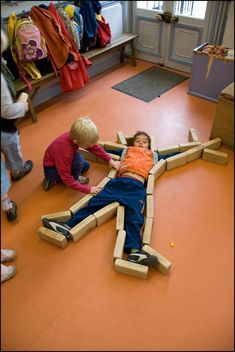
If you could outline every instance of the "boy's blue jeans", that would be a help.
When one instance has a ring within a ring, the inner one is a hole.
[[[5,195],[9,190],[11,186],[11,182],[8,176],[4,159],[3,158],[1,154],[1,196]]]
[[[1,131],[1,152],[4,154],[6,167],[8,170],[13,171],[18,170],[23,167],[24,163],[21,151],[20,141],[19,134],[18,132],[13,133]]]
[[[89,169],[90,165],[82,156],[79,152],[76,152],[74,156],[73,162],[71,168],[71,175],[76,179],[83,173]],[[44,165],[44,171],[45,177],[51,180],[58,182],[62,182],[61,178],[55,166],[51,167],[45,167]]]
[[[119,178],[111,179],[98,194],[91,198],[86,207],[81,209],[73,215],[71,219],[65,223],[71,227],[73,227],[90,215],[109,204],[116,201],[125,207],[125,217],[124,228],[126,232],[126,239],[124,249],[125,253],[130,253],[132,248],[138,249],[142,249],[141,229],[144,223],[143,209],[144,209],[146,198],[146,190],[142,182],[128,177],[121,177]]]

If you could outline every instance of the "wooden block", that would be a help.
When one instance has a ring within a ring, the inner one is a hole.
[[[186,152],[183,152],[183,153],[170,157],[166,159],[167,163],[167,170],[186,164]]]
[[[133,146],[133,136],[125,136],[127,142],[127,146]]]
[[[104,147],[105,141],[103,141],[99,140],[97,144],[99,144],[103,149]]]
[[[226,153],[220,152],[213,150],[205,148],[202,155],[202,159],[205,160],[221,164],[227,164],[228,162],[228,154]]]
[[[68,221],[71,217],[71,215],[72,215],[70,210],[67,211],[55,213],[44,215],[41,217],[41,219],[46,218],[53,220],[55,220],[59,221],[64,222]]]
[[[217,137],[221,138],[223,145],[229,146],[234,150],[234,82],[228,86],[220,93],[219,98],[217,104],[216,111],[211,131],[210,138],[208,139],[212,139]]]
[[[86,160],[95,161],[96,161],[96,157],[97,158],[95,154],[92,153],[87,150],[80,148],[79,147],[79,152]]]
[[[199,140],[197,134],[196,130],[195,128],[191,128],[189,129],[189,133],[188,140],[191,142],[197,142]]]
[[[117,141],[123,145],[125,145],[126,147],[127,143],[127,142],[123,132],[119,131],[117,133]]]
[[[103,188],[110,180],[110,178],[108,177],[106,177],[100,181],[97,185],[98,186]]]
[[[123,274],[130,275],[139,278],[146,279],[148,275],[148,267],[146,266],[130,262],[127,261],[122,259],[116,259],[115,262],[114,267],[115,271],[119,272]]]
[[[116,225],[116,229],[117,231],[122,230],[124,229],[124,225],[125,213],[125,207],[123,206],[118,206],[117,210]]]
[[[163,174],[166,169],[166,164],[167,164],[166,160],[162,159],[160,160],[159,160],[155,166],[149,171],[149,174],[154,175],[154,180],[156,180]]]
[[[176,145],[167,146],[163,148],[158,148],[157,151],[159,155],[165,155],[170,154],[175,152],[179,152],[179,146],[178,144]]]
[[[153,218],[154,216],[154,210],[153,195],[147,195],[146,198],[146,217],[149,218]]]
[[[179,146],[180,152],[183,152],[191,149],[202,144],[201,143],[200,141],[194,141],[196,142],[180,143]]]
[[[186,155],[186,162],[188,162],[192,161],[201,157],[203,150],[204,149],[202,144],[198,146],[186,151],[185,153]]]
[[[40,238],[61,248],[65,248],[68,244],[68,242],[65,236],[47,228],[42,226],[37,230],[37,232]]]
[[[102,223],[111,218],[116,214],[118,206],[121,205],[117,202],[112,202],[114,203],[109,204],[93,214],[96,218],[97,222],[97,226],[101,225]]]
[[[147,182],[146,193],[147,194],[153,194],[154,192],[154,182],[155,180],[154,175],[150,174],[149,174]]]
[[[105,142],[104,147],[105,150],[111,149],[112,150],[116,150],[118,151],[123,149],[127,147],[125,146],[127,145],[121,144],[110,142]]]
[[[164,257],[158,252],[149,246],[148,245],[144,245],[142,249],[148,253],[152,255],[156,255],[158,259],[158,263],[155,268],[161,272],[161,273],[165,275],[169,274],[170,269],[172,265],[172,263]]]
[[[72,238],[74,242],[79,240],[82,237],[90,230],[96,227],[96,220],[95,216],[91,215],[88,216],[88,217],[83,220],[78,224],[70,230],[70,233]]]
[[[118,170],[114,169],[116,168],[111,168],[111,169],[108,175],[106,176],[111,179],[116,178]]]
[[[203,142],[203,147],[205,148],[214,150],[220,148],[221,144],[221,138],[217,138],[213,139],[204,143]]]
[[[121,259],[123,258],[124,247],[126,236],[126,231],[122,230],[119,230],[117,236],[115,245],[113,254],[113,258],[116,259],[118,258]]]
[[[153,136],[150,136],[151,142],[151,143],[150,147],[152,151],[156,151],[156,147],[155,140]]]
[[[149,217],[145,218],[144,230],[143,233],[142,240],[143,244],[150,244],[152,231],[153,222],[153,218],[147,218]]]
[[[73,214],[75,213],[80,209],[86,206],[91,198],[94,196],[90,194],[86,194],[88,195],[83,196],[79,201],[69,208],[69,209],[72,213]]]

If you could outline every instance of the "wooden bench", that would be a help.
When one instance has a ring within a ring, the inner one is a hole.
[[[98,48],[92,49],[87,52],[80,54],[84,57],[90,60],[94,59],[103,55],[110,52],[120,50],[120,62],[123,63],[125,56],[125,47],[130,44],[131,51],[130,56],[133,66],[136,66],[136,57],[135,44],[135,40],[139,35],[127,33],[123,33],[121,36],[113,40],[112,40],[110,44],[103,48]],[[55,72],[42,76],[39,80],[33,80],[29,78],[29,82],[30,82],[32,86],[32,90],[30,93],[26,83],[21,78],[15,79],[15,84],[17,95],[23,91],[29,94],[28,104],[29,102],[29,112],[31,116],[33,123],[37,122],[37,118],[35,110],[32,103],[32,100],[39,88],[45,84],[58,78],[59,72],[56,78]]]

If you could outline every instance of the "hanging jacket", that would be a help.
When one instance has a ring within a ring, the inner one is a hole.
[[[72,50],[71,45],[67,38],[63,34],[59,25],[54,15],[49,10],[42,8],[38,6],[33,6],[30,10],[29,15],[35,23],[44,37],[46,41],[47,47],[48,47],[53,60],[58,70],[59,69],[64,66],[68,58],[69,54]]]
[[[98,24],[96,20],[94,7],[92,1],[81,0],[81,3],[80,12],[83,18],[84,24],[84,32],[88,38],[92,38],[96,35],[98,27]]]

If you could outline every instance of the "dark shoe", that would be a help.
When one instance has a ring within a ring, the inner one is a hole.
[[[47,228],[54,231],[62,234],[68,239],[70,239],[71,238],[69,230],[72,228],[66,224],[52,220],[46,219],[48,218],[43,218],[42,221],[43,225]]]
[[[56,182],[47,178],[46,177],[43,181],[42,185],[44,190],[44,191],[48,191],[49,190],[54,186],[55,183]]]
[[[151,267],[151,266],[155,266],[158,262],[158,258],[157,257],[146,252],[142,250],[138,250],[140,251],[134,252],[128,255],[127,260],[128,261],[133,262],[139,264],[140,264]]]
[[[25,161],[23,166],[20,170],[18,174],[13,175],[12,173],[11,176],[11,180],[13,181],[17,181],[21,179],[23,177],[30,172],[33,166],[33,162],[30,160],[26,160],[28,161]]]
[[[8,221],[10,222],[16,219],[17,217],[17,206],[15,202],[13,201],[11,201],[12,205],[12,209],[11,207],[7,212],[6,210],[6,216]]]
[[[82,176],[80,175],[77,180],[79,183],[83,184],[87,184],[89,182],[89,178],[88,178],[84,176]]]

